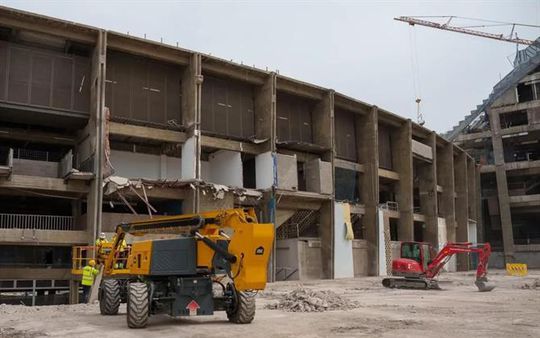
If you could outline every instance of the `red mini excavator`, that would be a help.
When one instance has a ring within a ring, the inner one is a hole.
[[[431,244],[422,242],[402,242],[401,247],[401,258],[392,261],[392,275],[395,277],[384,278],[382,282],[383,286],[390,288],[436,289],[440,289],[436,278],[443,267],[454,254],[463,253],[478,253],[478,263],[475,284],[481,292],[491,291],[495,286],[488,284],[487,275],[487,270],[488,260],[491,253],[491,247],[489,243],[480,244],[464,243],[447,243],[445,247],[436,255],[434,250]]]

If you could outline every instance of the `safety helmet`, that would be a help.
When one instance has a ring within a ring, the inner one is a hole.
[[[106,236],[104,232],[101,232],[99,236],[100,239],[105,239]]]
[[[92,258],[89,262],[89,265],[93,267],[94,266],[96,265],[96,261],[93,259]]]

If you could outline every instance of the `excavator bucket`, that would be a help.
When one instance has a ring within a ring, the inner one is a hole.
[[[475,284],[480,292],[488,292],[494,289],[495,288],[495,284],[491,283],[488,282],[487,278],[483,278],[485,279],[477,279],[475,282]]]

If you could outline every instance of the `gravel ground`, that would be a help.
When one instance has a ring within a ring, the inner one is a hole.
[[[11,337],[63,337],[67,336],[90,337],[158,337],[372,337],[540,337],[540,271],[530,271],[527,277],[507,277],[504,271],[490,271],[490,281],[497,283],[497,288],[490,293],[479,293],[474,285],[474,273],[444,273],[440,278],[441,291],[433,290],[399,290],[383,288],[380,284],[381,278],[373,277],[352,279],[299,282],[284,282],[269,284],[266,290],[258,294],[256,319],[250,325],[236,325],[228,322],[225,314],[221,312],[209,317],[173,318],[162,315],[151,317],[147,329],[131,330],[126,326],[124,304],[118,316],[100,316],[98,305],[49,306],[29,307],[10,305],[0,305],[0,338]],[[312,294],[336,294],[355,306],[319,312],[287,312],[275,305],[299,288],[307,290]]]

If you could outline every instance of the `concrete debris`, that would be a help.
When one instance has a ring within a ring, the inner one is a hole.
[[[525,289],[540,290],[540,279],[536,279],[529,283],[525,283],[519,287],[522,289]]]
[[[27,330],[18,330],[12,327],[0,327],[0,338],[27,338],[40,337],[47,336],[47,334],[29,331]]]
[[[271,309],[277,309],[289,312],[320,312],[336,310],[347,310],[359,307],[356,303],[347,299],[342,298],[334,292],[329,290],[316,291],[303,288],[298,288],[281,296],[278,303],[267,304],[266,308]]]

